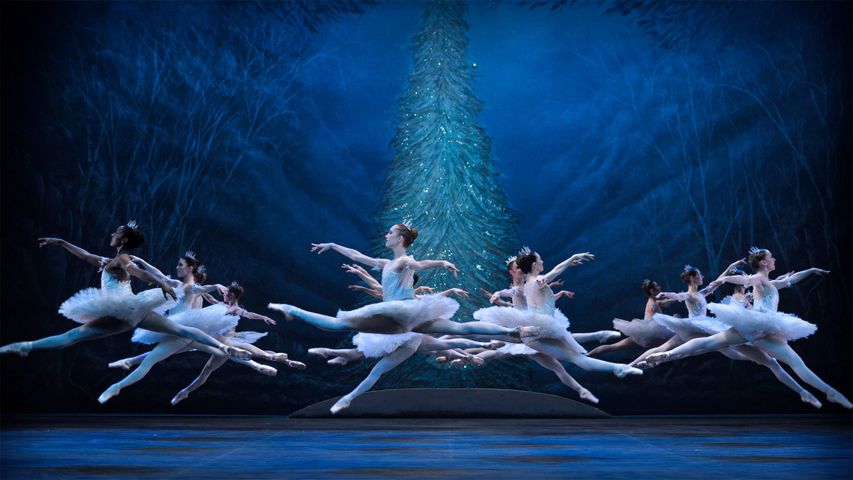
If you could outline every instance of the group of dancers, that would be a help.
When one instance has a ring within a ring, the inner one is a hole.
[[[740,269],[745,260],[736,261],[718,278],[702,289],[704,278],[697,268],[686,266],[681,276],[688,290],[680,293],[662,292],[657,282],[646,280],[642,287],[648,298],[644,319],[612,321],[616,329],[572,334],[569,321],[555,306],[557,298],[574,296],[570,291],[552,291],[564,271],[595,259],[589,252],[574,254],[547,272],[540,254],[525,248],[506,262],[511,285],[502,291],[485,292],[494,305],[474,312],[474,321],[452,321],[460,304],[450,296],[468,297],[468,292],[455,287],[436,294],[430,286],[415,287],[418,271],[441,268],[458,275],[458,268],[446,260],[416,260],[407,252],[419,234],[407,221],[393,225],[385,236],[385,246],[394,254],[392,259],[370,257],[350,248],[331,243],[312,244],[311,251],[321,254],[332,249],[356,263],[342,265],[345,271],[356,275],[366,284],[349,286],[382,300],[332,317],[286,304],[270,303],[269,308],[324,330],[356,332],[350,349],[312,348],[307,352],[323,357],[333,366],[365,358],[380,358],[364,381],[330,407],[335,414],[375,385],[381,376],[418,352],[433,355],[437,363],[446,362],[453,366],[482,365],[492,360],[516,355],[529,358],[552,372],[583,399],[595,404],[600,400],[565,371],[564,361],[586,370],[612,373],[620,379],[663,363],[716,350],[734,360],[749,360],[769,368],[778,380],[799,394],[802,401],[821,408],[821,402],[786,372],[778,362],[786,363],[801,380],[824,393],[829,401],[851,408],[850,401],[815,375],[787,343],[814,333],[816,326],[793,315],[778,312],[778,290],[795,284],[812,274],[825,275],[827,271],[814,268],[769,279],[776,261],[767,249],[750,249],[748,262],[754,273],[749,276]],[[176,281],[132,253],[145,239],[136,222],[129,222],[112,233],[109,245],[117,250],[114,258],[100,257],[58,238],[39,238],[40,246],[57,245],[101,270],[101,287],[82,290],[61,304],[58,312],[82,325],[63,334],[4,346],[0,352],[25,356],[33,350],[63,348],[79,342],[113,335],[136,328],[132,341],[155,346],[148,353],[112,362],[108,366],[133,371],[103,392],[98,399],[102,404],[145,376],[155,364],[179,352],[200,351],[211,355],[200,375],[171,400],[175,405],[203,384],[212,372],[231,359],[263,374],[276,376],[277,370],[258,359],[304,370],[306,364],[289,359],[287,354],[264,350],[252,345],[266,333],[236,330],[240,318],[275,324],[272,318],[247,311],[238,305],[244,289],[239,285],[204,284],[207,271],[192,251],[179,259]],[[639,345],[647,350],[629,364],[607,362],[592,356]],[[726,282],[735,286],[735,292],[720,303],[708,304],[705,298]],[[662,314],[662,306],[675,301],[687,304],[688,318]],[[132,276],[159,287],[134,294],[129,285]],[[380,283],[356,262],[381,271]],[[592,341],[603,343],[589,352],[580,344]]]

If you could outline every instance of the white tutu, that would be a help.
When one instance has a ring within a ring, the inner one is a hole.
[[[521,339],[524,343],[546,338],[557,338],[565,340],[571,352],[584,354],[587,352],[572,336],[568,331],[570,324],[569,320],[559,309],[555,309],[553,316],[526,310],[521,310],[511,307],[490,307],[476,310],[473,315],[476,320],[494,324],[509,328],[514,328],[528,326],[535,326],[540,328],[540,334],[536,337],[525,337]]]
[[[533,355],[539,353],[538,351],[531,348],[522,343],[507,343],[506,345],[496,350],[497,352],[509,355]]]
[[[368,358],[374,358],[381,357],[396,350],[400,347],[407,343],[416,347],[419,346],[422,336],[417,333],[410,332],[401,334],[384,334],[358,333],[353,337],[352,342],[363,355]]]
[[[267,335],[267,332],[241,331],[232,331],[225,336],[236,342],[248,344],[254,344],[258,340],[263,337]]]
[[[350,311],[340,311],[336,314],[338,319],[357,318],[362,318],[374,316],[383,316],[399,324],[409,331],[413,330],[425,323],[439,319],[449,320],[458,309],[460,305],[454,300],[440,295],[427,295],[411,300],[391,300],[372,304]]]
[[[630,321],[619,319],[614,319],[613,324],[614,328],[633,340],[636,343],[645,348],[651,348],[659,345],[673,336],[675,333],[668,328],[651,318],[644,319],[634,319]]]
[[[240,317],[227,314],[228,307],[224,304],[216,304],[205,308],[188,310],[168,317],[172,321],[186,327],[195,327],[214,337],[224,336],[235,329]],[[133,333],[132,342],[150,344],[158,343],[168,338],[175,338],[170,335],[139,328]]]
[[[729,304],[723,304],[711,303],[708,307],[716,316],[723,323],[734,328],[739,334],[749,341],[766,336],[777,336],[789,341],[795,340],[806,337],[814,333],[817,329],[816,325],[801,319],[794,315],[775,311],[765,311],[743,308],[740,304],[733,302]]]
[[[89,288],[79,291],[62,303],[58,310],[60,314],[78,323],[86,323],[99,318],[114,317],[135,326],[147,315],[155,309],[169,302],[160,288],[156,288],[143,291],[137,294],[133,293],[130,287],[130,282],[121,282],[121,288]]]
[[[654,321],[660,324],[676,334],[681,340],[686,341],[695,338],[708,336],[724,330],[728,328],[728,326],[711,317],[701,316],[682,318],[672,316],[658,313],[653,316]]]

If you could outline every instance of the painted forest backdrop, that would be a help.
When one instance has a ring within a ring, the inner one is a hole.
[[[348,291],[341,256],[314,257],[309,242],[332,241],[365,251],[377,252],[377,233],[396,215],[387,195],[397,187],[410,200],[439,204],[449,198],[428,190],[429,176],[406,178],[407,134],[436,138],[429,124],[405,124],[424,73],[417,47],[424,47],[424,2],[52,3],[2,5],[2,343],[54,334],[74,326],[55,312],[75,290],[97,283],[95,271],[60,250],[38,250],[36,236],[60,236],[97,253],[108,254],[108,235],[117,224],[136,218],[147,233],[140,255],[169,272],[184,249],[195,249],[208,265],[212,281],[239,280],[248,290],[242,304],[262,313],[268,301],[284,301],[326,313],[353,307],[366,299]],[[755,245],[770,248],[778,258],[779,272],[819,266],[833,271],[782,293],[781,308],[819,324],[818,334],[793,345],[815,371],[846,394],[851,393],[851,6],[843,3],[480,2],[465,3],[464,20],[456,25],[453,73],[461,93],[449,99],[466,118],[458,139],[483,171],[472,180],[496,186],[489,199],[509,207],[497,213],[481,205],[467,215],[491,215],[500,238],[494,244],[515,250],[519,241],[541,252],[548,267],[577,251],[594,251],[598,260],[564,275],[576,299],[560,305],[576,331],[608,328],[611,318],[640,316],[644,302],[639,283],[648,277],[680,290],[678,274],[686,262],[700,267],[708,278]],[[284,413],[351,389],[367,373],[370,363],[337,368],[309,358],[306,372],[282,369],[274,380],[229,364],[190,400],[171,408],[167,400],[190,381],[206,360],[198,354],[173,358],[104,407],[94,400],[121,373],[105,368],[108,361],[142,351],[126,335],[27,358],[0,358],[2,412],[231,412]],[[809,412],[762,368],[712,354],[648,371],[641,379],[571,372],[602,399],[601,408],[616,413]],[[517,359],[480,369],[450,370],[420,359],[390,374],[378,386],[512,386],[574,397],[550,373]],[[281,321],[260,344],[305,360],[307,347],[347,344],[347,337]],[[505,284],[501,263],[481,266],[492,290]],[[464,258],[466,237],[477,234],[460,226],[447,233],[458,242],[447,245]],[[630,360],[632,354],[613,354],[609,359]],[[474,294],[467,309],[484,304]]]

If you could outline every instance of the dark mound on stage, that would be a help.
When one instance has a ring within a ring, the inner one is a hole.
[[[608,418],[608,414],[592,406],[554,395],[525,391],[498,389],[402,389],[371,391],[353,401],[350,407],[334,415],[328,410],[340,397],[330,399],[311,405],[292,414],[290,418],[490,418]]]

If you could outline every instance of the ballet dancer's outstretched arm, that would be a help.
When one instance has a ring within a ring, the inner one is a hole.
[[[338,245],[334,243],[311,243],[311,252],[317,252],[317,254],[321,254],[326,251],[331,249],[345,256],[353,261],[367,265],[376,268],[382,268],[391,260],[380,258],[372,258],[356,250]]]
[[[492,299],[493,294],[482,288],[481,287],[480,291],[485,297],[489,299],[490,303],[500,306],[507,306],[511,307],[513,303],[505,301],[501,298],[496,298],[493,302]],[[499,292],[494,292],[497,293]]]
[[[149,272],[155,276],[161,279],[165,282],[170,284],[174,288],[179,288],[184,284],[178,279],[173,279],[168,277],[161,271],[140,257],[133,255],[129,255],[130,260],[132,261],[143,269]]]
[[[415,260],[411,257],[406,257],[400,261],[399,269],[410,268],[416,271],[441,268],[447,270],[455,276],[459,274],[459,269],[451,262],[443,260]]]
[[[56,245],[64,248],[75,256],[90,264],[91,265],[99,268],[109,261],[109,258],[96,255],[89,252],[82,248],[72,244],[63,239],[50,237],[38,237],[39,246],[42,247],[50,245]]]
[[[814,267],[798,272],[790,273],[769,282],[779,289],[781,289],[793,286],[795,284],[814,274],[821,276],[827,275],[830,271]]]
[[[594,260],[594,255],[588,252],[573,254],[572,256],[557,265],[550,271],[546,274],[540,276],[538,281],[543,284],[549,284],[552,282],[568,268],[571,267],[577,266],[585,262]]]
[[[573,299],[575,294],[574,292],[566,290],[561,290],[555,294],[555,301],[561,299],[559,298],[565,297],[569,299]]]
[[[353,274],[360,278],[364,282],[371,288],[375,288],[381,290],[381,284],[361,266],[354,264],[347,264],[345,263],[341,265],[345,272]]]
[[[497,304],[503,298],[512,298],[515,288],[510,288],[496,291],[489,296],[489,302],[493,304]]]
[[[383,297],[381,290],[377,290],[373,289],[360,285],[348,285],[348,289],[355,291],[359,291],[381,300]]]

